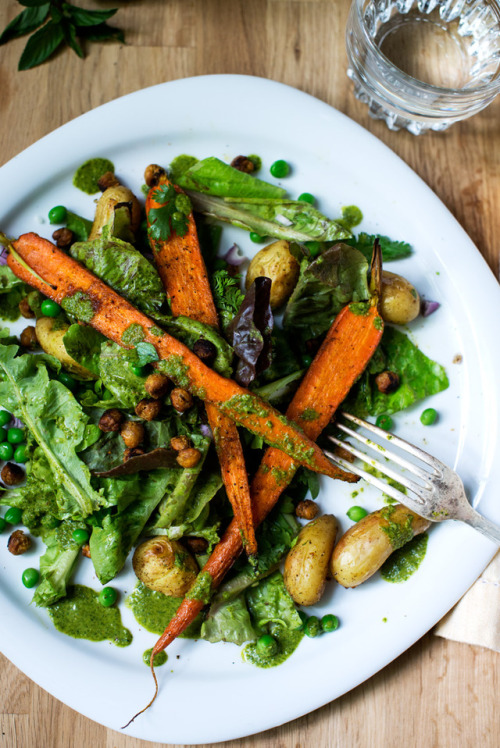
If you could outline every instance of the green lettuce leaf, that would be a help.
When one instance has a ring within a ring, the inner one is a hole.
[[[286,191],[276,185],[270,184],[238,170],[215,157],[208,157],[195,163],[188,169],[180,173],[176,173],[177,184],[184,189],[191,190],[215,196],[238,198],[242,197],[269,198],[280,198],[285,196]]]
[[[40,570],[41,580],[34,594],[33,601],[37,606],[44,607],[51,605],[66,595],[66,590],[76,565],[78,559],[81,555],[81,545],[73,540],[72,533],[77,529],[84,529],[85,525],[81,522],[66,520],[46,538],[47,549],[40,559]]]
[[[111,341],[107,340],[103,342],[98,364],[99,376],[105,386],[122,405],[126,409],[133,410],[138,402],[148,396],[144,386],[145,378],[137,375],[131,370],[130,365],[136,363],[137,357],[135,350],[128,350]]]
[[[94,374],[99,378],[99,360],[101,348],[101,344],[106,340],[103,335],[89,326],[84,326],[77,324],[73,324],[69,328],[63,338],[64,347],[70,356],[76,361]]]
[[[214,643],[219,641],[230,642],[239,645],[256,638],[256,632],[252,624],[244,596],[241,595],[225,605],[219,608],[213,615],[209,614],[203,623],[201,629],[201,637],[207,641]]]
[[[411,340],[404,332],[392,327],[386,327],[379,347],[368,368],[354,387],[344,404],[346,409],[362,418],[384,414],[391,414],[406,409],[418,401],[444,390],[450,385],[445,369],[439,364],[428,358]],[[376,374],[389,369],[400,376],[400,385],[395,392],[388,394],[381,393],[374,382]]]
[[[368,263],[363,254],[357,250],[344,244],[337,244],[325,252],[317,259],[310,263],[307,259],[302,261],[299,279],[285,309],[283,324],[286,330],[300,336],[304,340],[317,337],[328,330],[334,318],[347,303],[366,300],[370,297],[367,283]]]
[[[87,437],[88,418],[72,394],[61,382],[49,379],[44,357],[27,354],[16,358],[17,346],[0,346],[0,375],[3,380],[0,384],[0,404],[23,421],[44,453],[52,475],[52,483],[56,488],[57,503],[62,517],[69,517],[75,515],[88,516],[102,505],[103,497],[92,488],[89,468],[76,455]]]

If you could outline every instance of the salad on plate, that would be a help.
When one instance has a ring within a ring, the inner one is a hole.
[[[355,588],[379,570],[388,581],[399,581],[414,572],[425,555],[427,522],[387,497],[373,513],[356,503],[360,488],[352,485],[351,527],[339,540],[337,518],[318,503],[321,473],[349,485],[358,478],[330,464],[321,451],[324,438],[335,432],[334,415],[339,407],[391,430],[393,414],[448,388],[446,370],[419,350],[406,326],[419,315],[430,315],[440,305],[424,301],[404,277],[381,269],[383,264],[412,254],[408,243],[355,231],[363,216],[356,206],[347,206],[336,220],[319,212],[312,194],[289,197],[283,187],[290,165],[280,159],[271,166],[272,182],[261,178],[259,156],[236,156],[230,165],[215,156],[199,159],[182,154],[166,168],[147,165],[142,192],[121,184],[112,162],[104,158],[88,160],[75,174],[74,186],[91,194],[101,191],[93,217],[80,216],[61,204],[51,208],[52,242],[31,232],[16,239],[4,236],[0,280],[0,404],[3,514],[0,529],[9,534],[8,551],[21,557],[36,536],[46,545],[37,568],[24,568],[21,582],[34,590],[33,601],[65,635],[128,646],[134,634],[123,625],[113,583],[131,557],[138,584],[125,601],[140,625],[161,638],[143,656],[152,669],[166,661],[165,648],[178,636],[244,645],[243,655],[248,664],[266,668],[287,660],[305,636],[314,637],[335,631],[340,623],[333,610],[320,617],[307,612],[333,583]],[[98,590],[72,582],[77,566],[91,563],[100,586]],[[226,245],[224,224],[240,228],[239,244]],[[438,418],[434,408],[424,407],[421,422],[429,426]],[[9,327],[21,314],[27,323],[17,339]],[[262,245],[251,259],[246,256],[253,245]]]

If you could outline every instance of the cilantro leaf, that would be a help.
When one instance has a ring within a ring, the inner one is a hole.
[[[363,253],[369,261],[372,255],[374,242],[377,237],[379,239],[382,255],[383,262],[405,258],[412,253],[412,249],[411,245],[403,241],[395,241],[384,235],[372,235],[362,232],[357,236],[343,242],[354,247]]]
[[[191,206],[188,198],[182,193],[178,193],[172,184],[164,184],[157,188],[153,193],[152,197],[161,207],[149,209],[148,219],[149,221],[148,235],[153,243],[168,241],[173,232],[178,236],[184,236],[187,232],[188,228],[189,214],[191,211]]]
[[[215,270],[211,277],[212,292],[215,306],[219,314],[223,331],[226,332],[229,324],[237,313],[244,298],[243,294],[240,287],[241,275],[230,276],[227,269]]]

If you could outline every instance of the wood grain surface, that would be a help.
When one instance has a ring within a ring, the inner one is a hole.
[[[250,74],[281,81],[307,92],[338,108],[377,136],[406,161],[436,193],[463,226],[498,276],[500,251],[500,97],[484,112],[444,133],[415,137],[405,132],[390,132],[383,123],[370,120],[366,108],[354,99],[346,73],[344,36],[349,0],[131,0],[124,2],[73,0],[82,7],[120,8],[114,22],[125,30],[127,44],[91,45],[83,62],[71,51],[63,51],[47,64],[28,72],[17,72],[17,63],[25,41],[20,39],[0,48],[0,165],[60,125],[90,109],[119,96],[164,81],[203,74],[220,73]],[[340,699],[296,721],[255,736],[226,743],[232,748],[346,748],[467,747],[497,748],[500,743],[498,707],[500,655],[482,648],[441,640],[430,633],[383,671]],[[155,745],[103,728],[56,701],[0,656],[0,748],[144,748]],[[4,27],[21,8],[11,0],[1,0],[0,27]],[[449,247],[450,264],[454,262],[454,247]],[[263,115],[255,101],[255,116]]]

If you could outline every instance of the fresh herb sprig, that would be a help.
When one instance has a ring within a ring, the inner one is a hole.
[[[0,36],[0,45],[27,34],[31,34],[21,55],[18,66],[18,70],[28,70],[46,61],[65,43],[82,59],[85,55],[82,44],[86,41],[101,41],[114,40],[124,43],[123,31],[107,24],[107,20],[115,14],[118,9],[98,10],[85,10],[63,0],[17,0],[24,8],[7,26]]]

